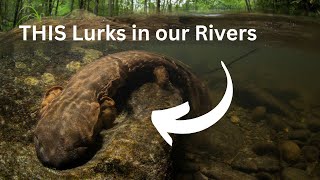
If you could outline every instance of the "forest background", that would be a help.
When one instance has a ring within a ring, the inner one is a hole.
[[[169,14],[204,14],[229,12],[236,13],[253,12],[279,14],[298,15],[320,17],[320,0],[0,0],[0,31],[7,31],[30,19],[36,19],[41,20],[42,17],[52,16],[53,17],[64,16],[76,9],[81,9],[89,11],[100,16],[111,16],[146,15]]]

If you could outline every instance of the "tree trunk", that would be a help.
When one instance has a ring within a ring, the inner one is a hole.
[[[108,0],[108,14],[109,16],[113,16],[113,0]]]
[[[195,0],[195,9],[197,12],[198,8],[198,0]]]
[[[2,17],[2,10],[3,4],[2,6],[2,1],[0,0],[0,17]]]
[[[3,19],[3,14],[2,11],[3,13],[2,9],[3,5],[2,6],[2,1],[0,0],[0,31],[2,31]]]
[[[8,7],[8,1],[6,0],[4,2],[4,11],[3,12],[5,19],[7,19]]]
[[[86,7],[87,11],[90,11],[90,0],[87,0],[87,9]]]
[[[134,6],[134,0],[131,0],[131,11],[133,14]]]
[[[71,0],[70,8],[70,12],[72,12],[74,7],[74,0]]]
[[[249,0],[245,0],[247,11],[250,12],[251,10],[250,4]]]
[[[83,0],[79,0],[79,9],[84,9],[84,1]]]
[[[52,13],[53,5],[52,0],[48,0],[48,5],[47,14],[45,15],[49,16],[53,14]]]
[[[94,14],[98,15],[99,4],[99,0],[95,0]]]
[[[1,15],[1,20],[0,25],[1,23],[2,30],[6,30],[5,29],[8,25],[8,20],[7,22],[8,18],[8,4],[9,4],[8,0],[4,0],[0,2],[3,2],[2,6]]]
[[[100,7],[102,10],[100,14],[103,16],[105,15],[105,2],[107,1],[101,1],[101,3]]]
[[[185,10],[188,11],[189,11],[189,6],[190,0],[186,0]]]
[[[57,16],[58,12],[59,4],[59,0],[57,0],[55,11],[55,16]]]
[[[164,0],[163,2],[161,11],[164,12],[165,12],[165,11],[167,4],[167,0]]]
[[[147,13],[147,6],[148,8],[147,4],[147,0],[144,0],[144,13]]]
[[[115,0],[113,3],[114,11],[114,15],[116,15],[116,17],[119,13],[119,0]]]
[[[21,9],[22,4],[22,0],[16,0],[16,6],[14,15],[13,28],[16,26],[19,20],[20,13],[19,13]]]
[[[156,13],[158,13],[159,15],[160,11],[160,0],[156,0]]]

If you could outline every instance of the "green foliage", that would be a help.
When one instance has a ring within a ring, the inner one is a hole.
[[[293,14],[296,15],[316,15],[316,14],[320,15],[319,13],[320,9],[320,1],[318,0],[258,0],[256,5],[259,10],[275,13]]]
[[[29,9],[33,12],[30,12],[30,14],[25,15],[18,21],[17,25],[19,25],[21,22],[26,21],[30,19],[36,19],[36,20],[41,22],[42,18],[42,14],[41,14],[37,11],[31,6],[24,6],[20,11],[19,13],[21,13],[24,11],[22,10]]]
[[[62,1],[59,5],[59,9],[57,15],[58,16],[63,16],[69,13],[70,13],[71,1]]]
[[[95,0],[21,0],[0,0],[0,31],[7,30],[13,27],[13,22],[19,22],[15,24],[19,24],[31,19],[34,19],[38,21],[42,20],[43,16],[63,16],[71,12],[72,9],[79,9],[80,2],[84,3],[83,9],[93,12],[96,6],[98,9],[97,15],[104,16],[113,15],[113,16],[137,13],[143,13],[152,14],[156,12],[156,0],[99,0],[97,5]],[[161,4],[160,8],[162,13],[208,13],[226,11],[247,11],[246,1],[249,2],[249,6],[256,11],[260,11],[272,13],[299,14],[313,16],[320,16],[320,0],[160,0]],[[112,13],[109,12],[110,8],[109,2],[113,4],[111,11]],[[19,11],[19,15],[15,16],[17,10]],[[22,3],[17,9],[18,2]]]

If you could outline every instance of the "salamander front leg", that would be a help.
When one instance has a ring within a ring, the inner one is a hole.
[[[172,87],[172,85],[169,78],[169,74],[165,67],[161,66],[159,66],[154,69],[153,73],[155,77],[155,82],[162,88],[168,89],[168,88]]]
[[[51,102],[58,96],[62,93],[63,88],[59,86],[55,86],[51,88],[46,92],[46,93],[43,99],[42,100],[41,105],[40,114],[43,114],[46,110]]]
[[[112,125],[116,117],[117,111],[116,112],[115,101],[113,99],[107,96],[103,96],[100,100],[100,102],[103,102],[100,105],[101,110],[100,115],[100,117],[103,123],[103,125],[105,128],[109,128],[113,126]]]

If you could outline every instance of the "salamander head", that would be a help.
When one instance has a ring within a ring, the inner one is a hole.
[[[37,156],[40,161],[46,166],[55,168],[59,169],[63,169],[75,166],[82,163],[81,159],[85,159],[87,153],[90,145],[90,143],[80,137],[80,134],[65,134],[63,137],[60,130],[53,128],[49,130],[43,126],[38,126],[36,130],[36,135],[34,136],[34,140]]]
[[[83,163],[91,157],[90,153],[95,146],[96,136],[102,128],[103,124],[101,119],[99,118],[100,114],[100,104],[97,102],[91,102],[85,99],[80,102],[75,102],[69,99],[65,98],[61,95],[62,89],[56,87],[48,91],[42,103],[41,118],[36,127],[34,138],[35,147],[38,158],[45,166],[61,169],[69,168]]]

